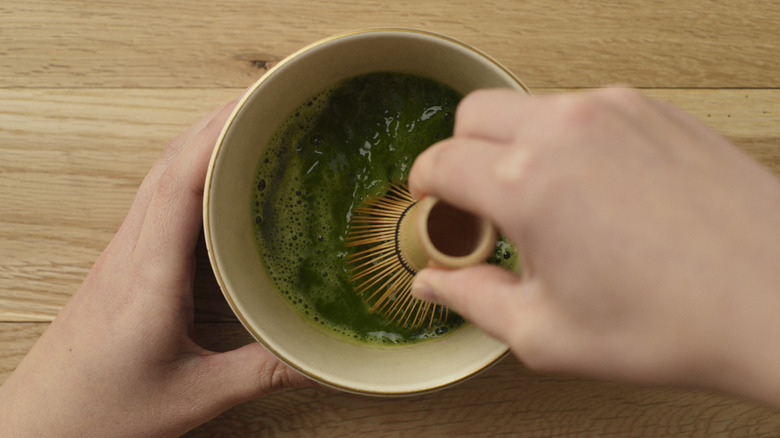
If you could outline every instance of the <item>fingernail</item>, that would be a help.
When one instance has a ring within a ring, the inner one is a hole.
[[[411,293],[416,297],[420,299],[434,303],[440,303],[434,291],[428,284],[417,281],[412,284]]]

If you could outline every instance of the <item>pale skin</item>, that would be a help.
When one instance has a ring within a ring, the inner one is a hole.
[[[232,102],[209,115],[169,144],[140,187],[125,220],[83,283],[0,390],[0,435],[17,437],[60,436],[140,436],[159,437],[178,436],[236,404],[282,389],[311,384],[308,380],[281,363],[256,342],[230,352],[216,353],[200,347],[193,338],[193,300],[194,250],[201,227],[202,197],[208,162],[219,132],[234,106]]]
[[[481,91],[467,96],[457,110],[454,136],[426,150],[414,163],[409,182],[414,195],[434,194],[459,207],[490,219],[522,252],[526,268],[522,276],[485,265],[454,271],[427,269],[418,274],[412,291],[419,297],[446,304],[491,335],[507,343],[515,355],[533,369],[647,383],[703,387],[728,392],[780,408],[780,289],[780,184],[777,177],[699,121],[668,104],[645,97],[636,91],[619,87],[581,93],[530,97],[512,91]]]
[[[615,88],[586,93],[533,97],[506,91],[480,91],[467,97],[457,111],[455,136],[430,148],[414,163],[410,183],[416,196],[430,193],[492,220],[522,251],[526,268],[522,277],[488,265],[454,271],[426,270],[417,275],[414,291],[418,296],[447,304],[493,336],[509,344],[516,355],[534,369],[650,383],[704,386],[737,394],[780,407],[780,349],[773,340],[780,339],[780,232],[780,185],[776,177],[704,125],[672,107],[626,89]],[[125,221],[79,289],[0,390],[0,436],[178,436],[236,404],[285,388],[311,384],[255,343],[221,354],[202,349],[193,338],[193,254],[201,223],[201,203],[207,163],[218,134],[235,102],[210,114],[170,144],[141,185]]]

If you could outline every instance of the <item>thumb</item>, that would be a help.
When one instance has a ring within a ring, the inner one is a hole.
[[[214,407],[219,413],[237,404],[257,398],[279,390],[303,386],[315,386],[314,382],[297,372],[280,361],[259,343],[255,342],[228,352],[218,353],[205,357],[205,372],[211,380],[210,396],[215,403]]]
[[[445,270],[430,268],[420,271],[415,277],[411,293],[418,298],[447,306],[459,314],[489,335],[508,343],[513,334],[517,334],[518,326],[523,320],[521,314],[527,313],[524,296],[528,294],[520,276],[503,268],[486,264],[454,270]]]

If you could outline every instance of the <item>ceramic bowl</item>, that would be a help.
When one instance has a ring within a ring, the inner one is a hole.
[[[461,381],[487,368],[506,354],[507,347],[468,324],[444,336],[408,345],[381,346],[357,343],[328,332],[304,318],[285,299],[272,282],[261,263],[253,236],[253,217],[250,210],[253,177],[265,145],[276,129],[295,108],[320,91],[341,80],[366,73],[384,71],[412,73],[437,80],[464,94],[479,88],[503,87],[527,91],[523,84],[506,68],[479,50],[451,38],[418,30],[404,29],[371,29],[340,34],[312,44],[296,52],[271,69],[251,87],[227,122],[215,148],[208,172],[204,197],[204,223],[206,243],[215,276],[229,305],[252,336],[286,364],[320,383],[349,392],[374,395],[408,395],[440,389]]]

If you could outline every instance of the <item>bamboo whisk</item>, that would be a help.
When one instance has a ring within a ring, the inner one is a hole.
[[[417,272],[430,265],[446,268],[459,268],[483,262],[495,251],[497,236],[495,229],[489,222],[451,206],[432,196],[428,196],[417,202],[404,184],[389,184],[386,195],[371,197],[353,212],[346,242],[346,247],[365,247],[348,256],[348,262],[353,265],[349,272],[351,282],[356,283],[356,291],[371,307],[371,312],[377,312],[401,327],[419,328],[426,324],[430,327],[436,319],[447,320],[448,311],[446,307],[425,302],[414,297],[410,293],[412,281]]]

